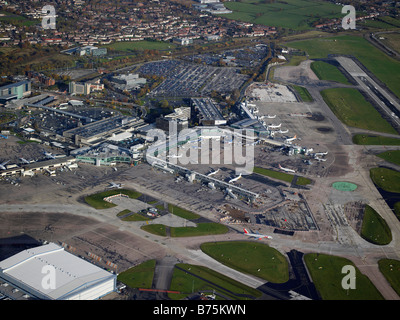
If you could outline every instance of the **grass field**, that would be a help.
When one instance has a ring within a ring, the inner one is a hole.
[[[171,282],[170,289],[172,291],[178,291],[182,294],[169,293],[169,297],[174,300],[182,299],[184,298],[193,292],[206,291],[210,294],[214,289],[217,294],[217,300],[223,299],[222,295],[228,299],[239,300],[243,300],[254,299],[261,296],[261,292],[256,289],[251,288],[226,276],[206,267],[187,264],[177,264],[177,266],[182,269],[175,268]]]
[[[384,119],[382,117],[379,113],[364,97],[357,89],[349,88],[333,88],[321,91],[321,94],[325,101],[339,119],[346,125],[353,127],[387,133],[397,134],[396,130]]]
[[[152,287],[153,280],[155,267],[156,263],[156,260],[149,260],[118,274],[117,280],[132,288],[145,288],[147,289]]]
[[[395,164],[400,165],[400,150],[391,150],[389,151],[388,151],[378,154],[378,158],[379,157],[387,161]]]
[[[397,293],[399,296],[400,294],[400,262],[399,260],[389,259],[382,259],[378,261],[379,268],[381,272],[385,277],[393,288]]]
[[[26,18],[26,17],[18,15],[5,11],[0,11],[0,22],[3,22],[12,24],[20,26],[31,26],[37,24],[39,25],[42,22],[39,20],[31,20]]]
[[[119,189],[117,190],[109,190],[85,197],[85,202],[90,205],[96,209],[103,209],[115,207],[117,205],[104,201],[103,198],[114,195],[120,194],[124,194],[128,196],[133,199],[138,199],[141,195],[142,194],[133,190],[123,189]]]
[[[373,168],[371,169],[370,170],[370,176],[372,180],[377,186],[386,191],[391,192],[400,193],[400,172],[391,169],[385,168]]]
[[[201,246],[201,250],[213,258],[227,266],[244,273],[250,274],[274,283],[283,283],[289,280],[289,267],[288,262],[284,256],[277,250],[263,243],[248,241],[231,241],[227,242],[221,242],[203,243]]]
[[[283,181],[290,183],[292,183],[293,179],[294,179],[294,175],[282,172],[280,172],[272,170],[259,167],[254,167],[253,172],[259,174],[263,175]],[[299,185],[307,185],[313,182],[309,179],[304,177],[298,177],[297,182],[295,182]]]
[[[311,63],[311,68],[312,70],[320,80],[326,80],[333,81],[345,84],[350,84],[348,80],[347,79],[337,67],[331,64],[327,63],[323,61],[315,61]]]
[[[176,47],[176,45],[172,43],[160,41],[159,41],[140,40],[142,41],[129,41],[117,42],[104,46],[106,48],[111,48],[117,51],[122,51],[126,52],[138,50],[165,50],[172,49]]]
[[[384,245],[389,244],[392,240],[392,236],[391,231],[388,225],[384,219],[370,206],[366,205],[365,208],[362,226],[361,231],[361,237],[370,242],[379,245]]]
[[[311,253],[304,256],[305,263],[316,287],[323,300],[383,300],[382,296],[369,279],[358,270],[358,268],[355,268],[356,273],[355,277],[356,283],[356,288],[345,290],[342,286],[342,279],[347,275],[341,272],[344,265],[348,265],[355,266],[350,260],[340,257],[322,254]]]
[[[385,54],[362,37],[345,35],[343,36],[297,41],[284,44],[290,47],[299,49],[307,52],[310,58],[310,59],[325,58],[330,54],[342,54],[354,56],[380,80],[400,98],[400,62],[390,57]]]
[[[216,223],[198,223],[196,227],[169,227],[171,237],[183,237],[200,236],[218,234],[223,234],[229,231],[228,227],[224,225]],[[153,234],[160,236],[167,236],[167,226],[160,224],[148,224],[150,225],[145,225],[140,228]]]
[[[191,220],[196,219],[200,217],[199,215],[192,212],[176,206],[171,204],[168,204],[168,211],[173,214],[188,220]]]
[[[353,143],[360,145],[400,145],[400,139],[393,138],[389,137],[379,136],[375,136],[359,134],[357,134],[353,136]]]
[[[305,30],[312,29],[312,23],[318,20],[318,18],[327,18],[342,17],[341,11],[341,7],[325,1],[311,0],[291,0],[279,1],[272,3],[266,3],[261,0],[243,0],[240,2],[226,2],[224,3],[227,8],[233,11],[233,13],[224,15],[224,17],[237,20],[270,26],[294,29],[295,30]]]
[[[313,101],[313,99],[311,95],[307,89],[301,86],[293,85],[291,85],[296,91],[300,96],[303,102],[309,102]]]

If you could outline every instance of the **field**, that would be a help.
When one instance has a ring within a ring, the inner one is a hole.
[[[307,89],[301,86],[293,85],[291,85],[296,91],[300,96],[303,102],[310,102],[314,100],[310,94]]]
[[[382,259],[378,261],[379,268],[382,273],[396,292],[400,295],[400,262],[399,260],[389,259]]]
[[[370,176],[372,180],[377,186],[386,191],[391,192],[400,193],[400,172],[386,168],[374,168],[370,169]]]
[[[369,242],[379,245],[385,245],[390,243],[392,239],[392,235],[389,227],[384,219],[370,206],[366,205],[364,213],[363,221],[361,231],[361,236]]]
[[[280,172],[272,170],[259,167],[254,167],[253,172],[259,174],[263,175],[283,181],[290,183],[292,183],[293,179],[294,179],[294,175],[282,172]],[[296,183],[296,184],[301,185],[306,185],[311,183],[312,182],[310,179],[303,177],[298,177]]]
[[[227,266],[244,273],[250,274],[274,283],[283,283],[289,280],[289,267],[288,262],[284,256],[277,250],[268,246],[266,244],[248,241],[237,241],[233,242],[223,242],[203,243],[201,246],[202,251]]]
[[[126,52],[138,50],[165,50],[175,48],[176,46],[175,44],[167,42],[157,41],[141,40],[143,41],[132,41],[116,42],[109,45],[104,46],[104,47],[109,49],[113,49],[117,51],[121,51]]]
[[[343,75],[337,67],[331,64],[321,61],[315,61],[311,63],[311,68],[312,70],[317,76],[320,80],[326,80],[333,81],[346,84],[350,84],[346,77]]]
[[[395,164],[400,165],[400,150],[390,150],[392,151],[388,151],[378,154],[379,157],[387,161]]]
[[[330,54],[341,54],[354,56],[371,72],[391,90],[395,94],[400,98],[400,62],[388,56],[361,37],[355,36],[349,36],[341,36],[298,41],[287,43],[285,45],[305,51],[308,53],[310,59],[325,58]]]
[[[145,225],[140,228],[150,233],[160,236],[167,236],[167,227],[169,230],[171,237],[181,237],[202,236],[216,234],[223,234],[228,232],[228,227],[224,225],[216,223],[198,223],[196,227],[168,227],[162,224],[153,224]]]
[[[332,89],[328,89],[321,91],[321,94],[327,104],[341,121],[348,126],[380,132],[395,134],[398,134],[395,130],[387,121],[383,119],[379,113],[364,97],[357,89],[349,88],[334,88]]]
[[[341,7],[324,1],[310,0],[289,0],[270,3],[266,3],[262,0],[243,0],[239,2],[226,2],[224,3],[227,8],[233,11],[233,13],[224,15],[226,18],[259,24],[292,29],[297,30],[305,30],[312,29],[312,24],[320,18],[329,18],[342,17],[341,11]]]
[[[304,256],[305,263],[310,273],[314,283],[323,300],[382,300],[383,298],[379,292],[374,286],[369,279],[358,270],[350,260],[340,257],[322,254],[311,253]],[[354,266],[356,273],[355,277],[356,283],[356,289],[343,289],[342,284],[342,279],[346,276],[342,272],[342,268],[346,265]]]
[[[357,134],[353,136],[353,143],[360,145],[400,145],[400,139],[393,138],[381,136],[375,136],[367,135]]]
[[[194,292],[203,291],[208,291],[210,294],[214,289],[217,294],[217,299],[221,299],[221,294],[228,299],[238,300],[247,299],[253,299],[261,296],[261,292],[255,289],[246,286],[232,279],[210,269],[206,267],[186,264],[177,264],[173,276],[169,290],[182,292],[182,294],[169,293],[169,297],[174,300],[181,299]]]
[[[18,15],[5,11],[0,11],[0,22],[4,22],[20,26],[29,26],[37,24],[41,23],[40,22],[39,20],[30,20],[22,16]]]
[[[156,260],[149,260],[141,264],[131,268],[119,274],[117,279],[126,285],[132,288],[151,288],[153,280]]]

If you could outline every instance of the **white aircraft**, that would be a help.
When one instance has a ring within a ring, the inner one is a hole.
[[[268,125],[268,128],[272,128],[272,129],[276,128],[280,128],[281,127],[281,123],[278,125]]]
[[[278,132],[282,134],[287,133],[288,133],[289,130],[288,129],[286,130],[279,130]]]
[[[232,183],[238,180],[242,177],[242,176],[241,172],[240,175],[234,178],[232,178],[231,181],[230,179],[228,183]]]
[[[326,162],[325,161],[327,160],[325,159],[324,159],[318,157],[313,158],[318,161]]]
[[[184,155],[180,154],[179,155],[171,154],[173,155],[169,155],[166,157],[171,158],[180,158]]]
[[[51,153],[44,151],[43,153],[47,158],[51,159],[55,159],[55,156]]]
[[[4,162],[0,164],[0,169],[5,170],[6,170],[6,169],[5,165],[11,160],[6,160],[8,161],[4,161]]]
[[[329,153],[327,152],[322,152],[318,153],[315,153],[315,156],[326,155]]]
[[[122,188],[122,184],[118,183],[120,184],[117,184],[113,182],[111,182],[109,186],[106,188],[118,188],[118,189]]]
[[[297,139],[297,135],[296,134],[293,138],[289,138],[284,141],[287,143],[289,143],[296,139]]]
[[[25,164],[29,164],[31,162],[23,158],[20,158],[21,162]]]
[[[295,170],[287,168],[281,167],[280,163],[279,166],[279,168],[284,171],[289,172],[295,173]]]
[[[258,240],[260,240],[264,238],[268,239],[272,239],[272,237],[268,235],[265,235],[257,233],[253,233],[249,232],[245,227],[244,229],[244,233],[246,236],[258,238]]]
[[[217,169],[215,172],[213,169],[213,171],[207,174],[207,176],[210,176],[214,175],[219,172],[220,169]]]
[[[272,119],[276,118],[276,115],[271,116],[269,115],[265,116],[270,119]]]

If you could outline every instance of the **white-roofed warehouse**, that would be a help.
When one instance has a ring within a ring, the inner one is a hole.
[[[0,262],[0,278],[11,284],[19,289],[36,298],[46,300],[95,300],[111,292],[116,290],[116,282],[117,276],[78,257],[65,251],[64,248],[52,243],[47,244],[22,251]],[[53,278],[47,278],[53,275]]]

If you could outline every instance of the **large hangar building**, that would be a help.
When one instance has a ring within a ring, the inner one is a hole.
[[[64,250],[64,248],[54,243],[44,245],[28,249],[20,252],[0,262],[0,278],[3,282],[7,282],[20,290],[35,298],[43,300],[96,300],[116,290],[116,284],[117,276],[74,255]]]

